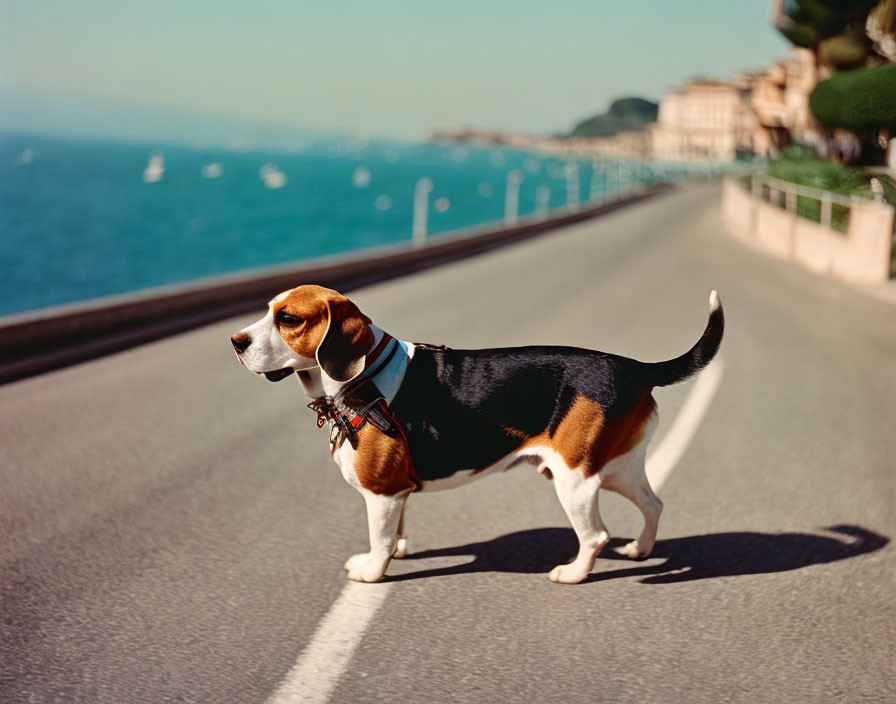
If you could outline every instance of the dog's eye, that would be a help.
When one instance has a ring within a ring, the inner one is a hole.
[[[299,325],[303,322],[302,318],[289,314],[282,310],[276,314],[276,321],[284,326],[294,327]]]

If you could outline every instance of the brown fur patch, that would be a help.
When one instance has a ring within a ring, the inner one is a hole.
[[[361,428],[358,434],[358,444],[354,460],[354,470],[362,487],[376,494],[392,496],[406,489],[419,490],[422,484],[413,471],[406,445],[402,437],[394,438],[387,435],[369,423]]]
[[[621,416],[605,422],[596,442],[591,445],[589,455],[584,467],[585,475],[590,476],[600,471],[607,462],[630,451],[643,439],[646,425],[656,408],[656,403],[648,391],[629,411]]]
[[[303,357],[314,358],[316,351],[326,332],[329,323],[327,303],[328,293],[336,293],[318,286],[301,286],[276,296],[269,304],[276,325],[281,336],[288,346]],[[276,324],[276,316],[281,310],[302,320],[303,324],[293,327]]]
[[[567,466],[574,468],[586,466],[586,476],[589,476],[588,467],[592,449],[603,434],[604,425],[604,413],[601,404],[579,395],[559,425],[550,441],[550,445],[563,459]]]
[[[551,447],[563,460],[568,467],[582,469],[587,477],[597,474],[607,462],[630,451],[643,439],[646,424],[657,405],[649,392],[645,393],[632,408],[621,416],[608,421],[600,404],[581,396],[577,398],[551,438],[546,432],[527,441],[523,446],[544,445]]]
[[[280,334],[288,346],[299,355],[313,359],[331,327],[339,323],[340,329],[333,331],[345,339],[337,341],[335,353],[339,355],[361,357],[368,352],[373,343],[373,333],[369,330],[370,319],[363,315],[349,299],[333,290],[314,285],[304,285],[282,293],[268,303]],[[301,319],[302,323],[296,326],[283,325],[276,322],[276,316],[281,311]]]
[[[593,476],[609,461],[633,449],[643,439],[645,425],[657,406],[649,392],[645,393],[624,415],[606,421],[603,407],[598,403],[583,396],[578,396],[552,436],[546,431],[531,438],[510,428],[504,428],[508,434],[526,439],[514,452],[535,446],[548,446],[557,453],[569,468],[582,468],[586,476]],[[484,471],[493,465],[476,470],[474,474]],[[499,462],[506,461],[505,455]]]

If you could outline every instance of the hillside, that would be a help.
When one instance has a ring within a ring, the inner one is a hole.
[[[629,97],[615,100],[610,106],[607,112],[589,118],[577,124],[565,137],[590,137],[609,136],[621,131],[642,131],[647,123],[656,122],[658,107],[656,103],[637,97]]]

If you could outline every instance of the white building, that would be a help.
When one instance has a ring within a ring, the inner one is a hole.
[[[663,95],[659,105],[658,122],[649,126],[650,153],[654,159],[695,162],[708,161],[731,161],[735,158],[745,117],[745,112],[740,91],[733,85],[717,81],[699,80],[687,84],[680,89]]]
[[[659,104],[658,122],[649,126],[649,153],[656,159],[696,162],[734,160],[739,151],[765,156],[772,144],[787,144],[792,137],[806,143],[818,138],[818,128],[810,111],[808,98],[817,81],[814,58],[809,50],[794,47],[788,58],[778,62],[766,71],[735,76],[730,83],[717,81],[697,80],[664,95]]]

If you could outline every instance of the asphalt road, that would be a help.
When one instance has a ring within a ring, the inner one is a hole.
[[[411,557],[389,567],[394,583],[332,695],[337,702],[879,702],[896,700],[896,546],[896,307],[753,252],[723,235],[715,186],[686,190],[479,257],[351,293],[351,297],[382,327],[400,337],[464,347],[568,343],[656,361],[686,350],[705,326],[708,292],[717,287],[725,305],[724,375],[704,421],[660,493],[666,505],[653,558],[637,563],[605,552],[589,582],[573,587],[549,583],[546,571],[573,554],[576,541],[550,485],[529,466],[449,492],[411,496],[408,518]],[[294,379],[273,385],[241,369],[229,347],[229,335],[256,317],[247,315],[87,363],[0,387],[0,697],[3,702],[264,702],[274,691],[345,584],[345,557],[367,548],[363,502],[329,460],[326,440]],[[601,514],[618,544],[637,535],[640,517],[628,503],[604,493]],[[661,441],[694,382],[658,391]]]

